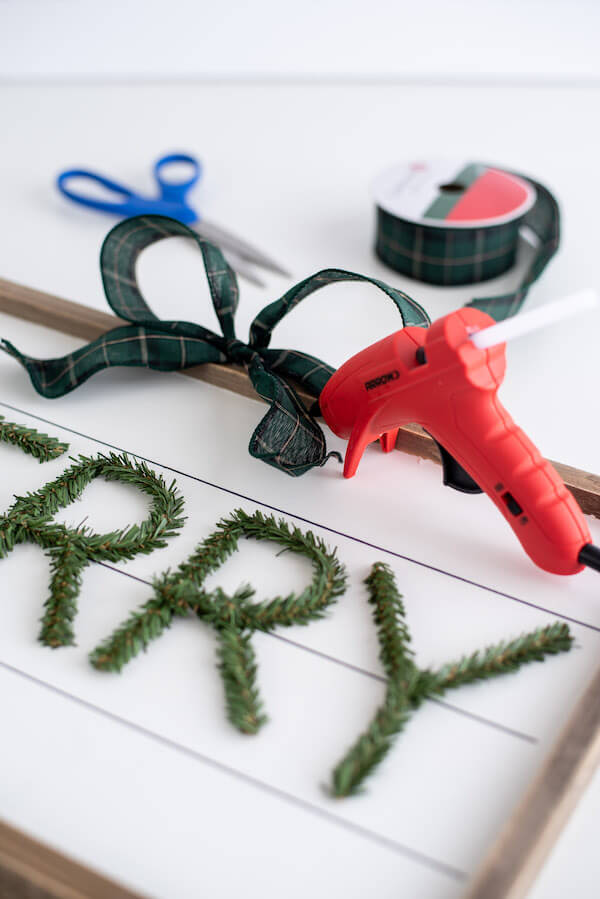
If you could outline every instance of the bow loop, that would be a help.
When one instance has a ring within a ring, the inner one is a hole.
[[[296,284],[279,299],[266,306],[251,323],[249,344],[257,348],[265,348],[269,345],[272,332],[276,325],[307,296],[330,284],[345,281],[353,281],[369,283],[379,288],[392,299],[399,311],[404,325],[427,325],[431,322],[424,309],[407,294],[377,279],[344,270],[334,269],[324,269]]]
[[[429,320],[422,307],[404,293],[376,279],[337,269],[325,269],[295,285],[278,300],[265,307],[252,323],[248,345],[235,336],[234,319],[239,297],[236,277],[219,250],[180,222],[160,216],[142,216],[123,221],[108,234],[101,251],[101,269],[107,300],[117,315],[131,324],[113,329],[88,345],[62,358],[41,360],[24,355],[5,340],[0,347],[17,359],[27,371],[36,390],[45,397],[58,397],[66,394],[99,370],[114,366],[141,366],[163,371],[179,370],[206,362],[231,363],[245,366],[255,390],[270,406],[252,435],[249,447],[250,454],[293,476],[301,475],[312,467],[323,465],[333,453],[327,453],[325,434],[292,385],[299,384],[312,396],[317,397],[335,370],[314,356],[296,350],[268,349],[272,330],[278,322],[307,296],[328,284],[343,281],[361,281],[373,284],[387,294],[395,303],[405,324],[427,325]],[[222,336],[194,322],[160,320],[152,311],[141,294],[136,277],[136,260],[145,247],[170,236],[191,238],[201,250],[212,300],[222,331]]]
[[[141,252],[147,247],[165,238],[176,236],[192,239],[201,250],[213,305],[224,336],[228,338],[235,338],[234,319],[239,299],[239,292],[236,277],[219,249],[206,241],[195,232],[180,222],[162,216],[152,215],[126,219],[111,230],[104,241],[101,251],[100,264],[105,295],[110,306],[119,317],[133,323],[148,324],[160,321],[147,304],[139,289],[136,274],[136,263]]]

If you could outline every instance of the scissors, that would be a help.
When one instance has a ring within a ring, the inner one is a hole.
[[[289,278],[290,273],[268,256],[241,239],[217,225],[202,218],[187,200],[187,195],[201,177],[202,167],[198,159],[188,154],[168,154],[159,158],[154,164],[153,173],[158,186],[158,197],[146,197],[136,193],[129,188],[98,173],[83,169],[72,169],[61,172],[57,178],[57,187],[62,194],[76,203],[126,218],[146,214],[156,214],[168,216],[190,226],[204,238],[220,247],[234,270],[243,277],[259,286],[265,286],[250,265],[258,266]],[[68,185],[71,178],[84,179],[99,185],[110,193],[117,195],[118,200],[102,200],[85,193],[80,193]],[[169,179],[166,175],[167,169],[174,164],[184,164],[190,167],[191,173],[187,178],[180,180]]]

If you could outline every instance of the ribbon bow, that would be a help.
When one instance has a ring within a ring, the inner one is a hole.
[[[248,344],[235,336],[234,319],[239,293],[236,277],[219,249],[179,222],[162,216],[143,216],[125,220],[110,231],[103,244],[100,257],[102,278],[107,301],[116,315],[131,323],[111,330],[98,339],[66,356],[42,361],[22,354],[9,341],[2,341],[0,347],[18,360],[27,371],[36,390],[44,397],[55,398],[66,394],[100,370],[118,365],[141,366],[163,371],[178,370],[207,362],[241,364],[245,366],[255,390],[271,406],[251,436],[249,454],[293,476],[298,476],[315,466],[322,466],[332,454],[327,453],[324,433],[287,379],[291,378],[316,399],[335,369],[315,357],[299,351],[269,348],[272,330],[280,320],[308,295],[328,284],[341,281],[361,281],[371,283],[386,293],[396,304],[404,324],[428,326],[429,318],[421,306],[404,293],[376,279],[338,269],[323,270],[298,283],[279,299],[266,306],[251,324]],[[135,270],[137,258],[143,249],[160,240],[172,236],[182,236],[195,241],[202,253],[213,304],[223,336],[192,322],[160,320],[149,308],[138,287]]]

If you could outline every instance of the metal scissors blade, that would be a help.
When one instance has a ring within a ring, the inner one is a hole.
[[[291,277],[290,273],[270,257],[250,244],[214,223],[202,218],[193,227],[199,234],[209,241],[225,249],[233,251],[236,255],[256,265],[286,277]]]
[[[248,261],[243,259],[230,250],[222,249],[224,257],[227,262],[237,275],[258,287],[262,288],[266,286],[264,282],[258,276]]]

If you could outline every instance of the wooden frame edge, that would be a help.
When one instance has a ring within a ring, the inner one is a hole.
[[[141,894],[132,892],[116,882],[77,862],[0,820],[0,898],[5,899],[143,899]]]
[[[488,851],[462,899],[523,899],[555,843],[582,793],[600,762],[600,668],[581,697],[549,754],[497,838]]]

